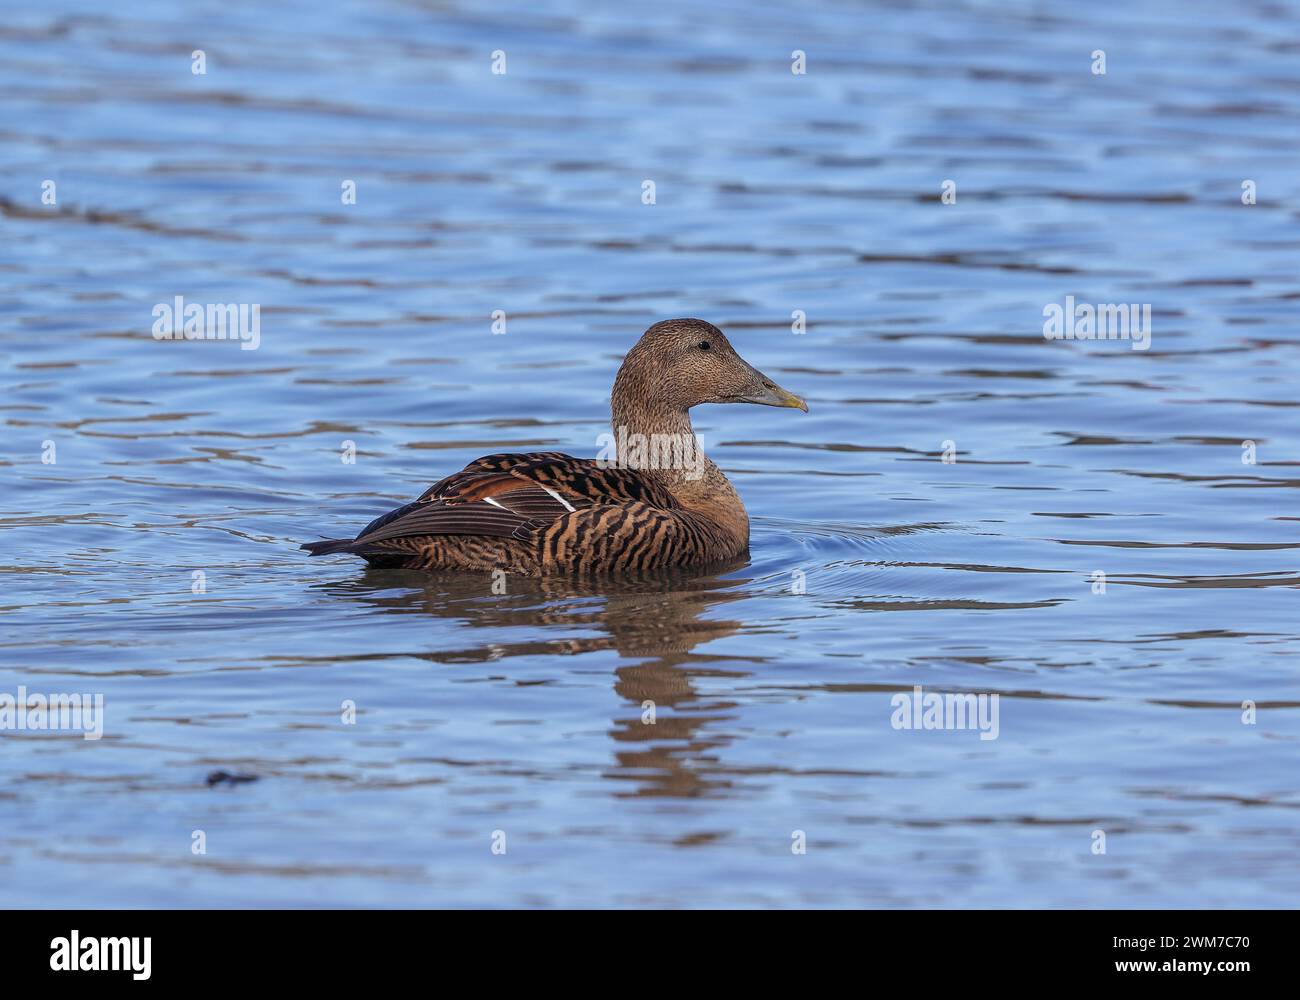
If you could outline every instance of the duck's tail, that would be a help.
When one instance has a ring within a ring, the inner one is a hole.
[[[310,556],[337,554],[346,554],[358,556],[366,560],[369,567],[383,569],[412,567],[418,564],[410,552],[397,552],[387,551],[353,539],[329,539],[301,544],[300,548],[308,551]]]
[[[303,543],[300,548],[308,551],[311,556],[315,556],[342,553],[353,553],[354,539],[334,539]]]

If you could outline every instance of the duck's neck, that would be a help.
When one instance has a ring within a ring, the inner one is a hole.
[[[748,517],[740,497],[725,475],[704,453],[702,445],[694,432],[688,411],[619,390],[617,382],[611,404],[614,440],[620,466],[638,470],[661,481],[684,507],[713,521],[742,549],[748,544]]]

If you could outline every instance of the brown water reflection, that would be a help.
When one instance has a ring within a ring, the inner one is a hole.
[[[713,610],[745,599],[749,578],[723,576],[745,568],[749,561],[740,559],[702,574],[677,573],[592,582],[557,579],[510,578],[508,594],[482,597],[488,581],[468,581],[463,574],[431,574],[400,570],[367,570],[355,581],[319,585],[322,591],[385,612],[453,620],[468,629],[518,628],[539,636],[535,639],[413,654],[417,658],[439,663],[491,662],[529,655],[575,655],[611,650],[629,662],[614,668],[612,688],[631,712],[612,718],[609,736],[619,746],[614,753],[616,765],[604,776],[630,784],[627,795],[691,797],[727,789],[731,781],[704,773],[716,759],[715,752],[733,742],[734,727],[724,735],[718,724],[735,717],[734,702],[701,696],[694,683],[701,677],[743,678],[750,672],[736,669],[737,657],[694,653],[702,643],[738,633],[743,621],[706,616]],[[588,637],[546,638],[548,631],[570,631],[578,627],[599,633]],[[740,661],[761,664],[767,658],[751,654]]]

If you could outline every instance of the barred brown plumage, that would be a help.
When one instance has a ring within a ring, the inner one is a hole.
[[[433,569],[497,570],[533,576],[561,573],[639,572],[720,562],[744,553],[748,546],[748,517],[739,496],[718,467],[700,452],[687,411],[705,402],[747,402],[807,409],[806,405],[742,360],[719,329],[699,319],[678,319],[654,324],[629,352],[618,372],[611,399],[615,439],[634,446],[609,458],[589,460],[554,452],[485,455],[430,487],[415,500],[375,519],[352,540],[325,540],[302,545],[313,555],[343,553],[359,555],[375,566]]]

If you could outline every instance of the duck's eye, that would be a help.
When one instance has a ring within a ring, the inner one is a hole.
[[[711,346],[709,342],[703,341],[697,345],[700,350],[710,350]]]

